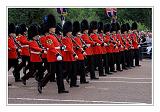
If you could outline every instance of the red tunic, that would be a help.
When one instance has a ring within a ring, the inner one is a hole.
[[[76,42],[80,47],[79,49],[76,49],[77,46],[74,42],[73,44],[75,53],[77,54],[78,58],[78,60],[84,60],[84,55],[82,53],[82,49],[80,49],[84,46],[83,45],[79,37],[75,37],[74,39]]]
[[[93,52],[95,55],[99,54],[103,54],[103,51],[101,46],[96,46],[93,47]],[[95,42],[100,44],[101,45],[102,43],[102,41],[100,41],[97,34],[91,34],[91,36],[90,36],[93,40]]]
[[[115,39],[117,39],[116,35],[112,35],[112,37],[111,37],[113,40],[115,44],[113,45],[115,45],[113,51],[114,52],[116,53],[119,52],[117,40]]]
[[[30,61],[33,62],[42,62],[42,60],[40,56],[40,54],[42,51],[42,50],[39,46],[36,41],[31,41],[29,42],[30,52]]]
[[[122,35],[125,41],[125,48],[123,49],[128,50],[131,46],[128,40],[127,39],[127,35],[124,34]]]
[[[25,56],[30,56],[29,49],[29,41],[28,41],[26,36],[20,35],[22,36],[19,36],[16,38],[17,40],[20,44],[22,48],[21,49],[20,55]]]
[[[93,55],[93,47],[92,47],[95,43],[92,41],[90,39],[87,34],[83,34],[81,37],[86,44],[87,44],[88,48],[86,48],[85,53],[86,51],[87,55]]]
[[[58,53],[61,54],[60,48],[60,44],[55,36],[51,35],[47,35],[46,37],[46,41],[47,53],[47,61],[50,62],[56,62],[57,60],[57,55]]]
[[[124,47],[122,46],[124,46],[121,35],[119,34],[117,34],[117,38],[119,42],[118,45],[119,51],[124,51]]]
[[[136,34],[132,33],[131,35],[130,33],[130,37],[132,40],[132,42],[134,49],[138,49],[138,40]]]
[[[104,38],[104,42],[107,43],[111,44],[110,45],[105,47],[106,49],[107,54],[108,53],[112,53],[114,48],[113,42],[112,44],[110,41],[110,35],[108,33]]]
[[[73,45],[71,38],[67,37],[63,37],[62,40],[62,42],[66,47],[65,51],[63,53],[63,61],[67,62],[70,61],[75,61],[75,58],[73,56],[74,52]]]
[[[18,55],[17,57],[16,46],[12,37],[8,37],[8,58],[11,59],[17,59]]]
[[[42,36],[39,41],[40,41],[40,42],[44,48],[45,50],[47,48],[46,43],[46,36]],[[47,54],[43,53],[42,54],[42,58],[47,58]]]
[[[107,52],[106,50],[106,46],[102,46],[103,55],[104,54],[108,53]],[[104,37],[102,32],[100,35],[99,33],[99,38],[104,41]]]

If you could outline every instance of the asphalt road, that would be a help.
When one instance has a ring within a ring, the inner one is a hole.
[[[45,88],[43,89],[43,93],[39,94],[37,90],[37,82],[32,78],[27,81],[27,85],[25,86],[20,82],[15,83],[12,75],[9,71],[8,80],[12,85],[13,86],[8,87],[8,105],[19,104],[64,104],[101,104],[99,105],[106,104],[122,104],[129,105],[127,104],[135,105],[139,104],[141,105],[152,104],[152,60],[144,60],[139,63],[143,66],[119,72],[112,74],[114,75],[109,75],[105,77],[100,77],[100,79],[98,80],[90,80],[88,76],[87,79],[91,82],[88,84],[80,84],[80,87],[76,88],[70,88],[66,81],[65,82],[66,90],[69,90],[70,94],[58,94],[57,91],[57,87],[55,82],[49,82]],[[78,82],[79,84],[79,79]]]

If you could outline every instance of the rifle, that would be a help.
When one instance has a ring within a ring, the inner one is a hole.
[[[73,39],[75,37],[73,36],[72,36],[70,37],[73,43],[75,43],[79,50],[80,49],[81,49],[83,53],[84,49]]]
[[[66,46],[61,42],[63,41],[59,39],[55,33],[52,33],[53,37],[54,35],[58,41],[62,46],[61,45],[61,50],[62,50],[66,49]]]

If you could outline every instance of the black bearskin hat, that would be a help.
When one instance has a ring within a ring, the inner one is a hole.
[[[127,32],[127,28],[126,24],[122,24],[124,25],[121,25],[121,31],[122,35],[126,30]]]
[[[113,31],[117,31],[117,27],[116,23],[111,23],[111,28],[110,32],[112,33]]]
[[[100,31],[104,29],[103,22],[98,22],[98,32],[102,32]]]
[[[22,33],[22,30],[20,26],[16,26],[16,35],[18,35]]]
[[[60,35],[62,34],[59,32],[62,32],[62,26],[59,22],[56,26],[56,29],[55,34]]]
[[[39,35],[39,30],[38,25],[34,24],[32,24],[28,29],[28,39],[31,40],[32,40],[34,36]]]
[[[55,17],[51,14],[50,14],[46,16],[44,22],[46,25],[45,26],[47,30],[48,28],[48,32],[50,28],[56,28],[56,21]]]
[[[78,21],[75,21],[73,24],[73,33],[72,31],[73,36],[76,36],[77,32],[80,32],[81,31],[80,24]]]
[[[10,25],[9,23],[8,30],[8,34],[13,33],[17,32],[16,31],[15,25],[12,23]]]
[[[127,31],[131,30],[130,29],[130,25],[131,24],[127,23],[126,24]]]
[[[97,21],[91,21],[90,26],[91,33],[94,31],[92,30],[98,29],[98,25]]]
[[[120,26],[119,22],[116,22],[117,31],[120,30]]]
[[[137,30],[137,26],[138,27],[136,22],[135,22],[133,23],[132,24],[132,30]]]
[[[81,23],[81,28],[82,32],[85,30],[89,30],[89,26],[88,21],[84,19]]]
[[[27,30],[27,26],[25,24],[21,24],[20,26],[21,28],[21,33],[23,36],[24,32],[28,31]]]
[[[66,21],[63,26],[63,36],[67,36],[65,35],[69,32],[72,32],[72,23],[70,21]]]
[[[40,27],[40,33],[39,31],[40,35],[45,35],[45,33],[48,33],[48,28],[47,30],[46,24],[41,24]]]
[[[111,28],[111,25],[109,24],[105,24],[104,27],[104,33],[110,32]]]

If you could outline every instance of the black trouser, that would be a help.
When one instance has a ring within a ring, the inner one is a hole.
[[[103,67],[102,58],[102,54],[96,54],[98,55],[94,55],[94,59],[95,63],[94,62],[95,66],[98,66],[99,75],[103,75],[104,74]]]
[[[125,66],[130,67],[131,67],[131,62],[132,64],[131,60],[132,62],[132,51],[130,50],[126,50],[125,53],[125,58],[127,65]]]
[[[120,70],[120,66],[121,62],[120,63],[121,59],[121,54],[118,52],[117,52],[114,54],[115,58],[115,63],[117,68],[116,69],[116,70]]]
[[[80,82],[86,82],[85,69],[85,65],[84,60],[79,60],[75,63],[77,63],[76,67],[77,65],[77,74],[80,75]]]
[[[22,57],[22,61],[18,66],[19,72],[23,67],[23,73],[26,74],[27,69],[30,69],[30,57],[28,56],[20,56]],[[28,63],[29,64],[26,63],[27,61]]]
[[[12,66],[14,69],[13,76],[14,74],[15,80],[15,81],[20,79],[20,71],[18,69],[18,59],[8,59],[8,72]]]
[[[107,54],[109,55],[109,63],[110,71],[113,72],[114,70],[114,54],[112,53]]]
[[[64,85],[62,71],[62,62],[58,61],[59,62],[49,62],[48,65],[48,74],[46,74],[44,78],[41,80],[42,86],[43,88],[49,81],[49,80],[53,78],[53,76],[54,78],[56,73],[56,78],[58,89],[58,91],[65,90]]]
[[[76,61],[70,61],[66,62],[62,62],[64,63],[65,71],[66,71],[64,75],[68,77],[71,81],[70,82],[70,86],[73,86],[77,84],[77,74],[76,76],[77,70]]]
[[[109,73],[109,54],[107,53],[108,54],[103,54],[102,58],[103,56],[103,65],[105,69],[105,72],[106,74]]]
[[[139,66],[139,52],[140,54],[139,49],[135,49],[133,50],[134,54],[135,64],[135,66]]]
[[[130,62],[132,68],[134,65],[133,63],[134,59],[134,49],[130,49],[129,52],[130,50],[130,60],[131,64]]]
[[[90,73],[90,78],[95,78],[95,70],[94,63],[94,59],[93,55],[88,55],[87,57],[86,64],[87,62],[87,67]]]
[[[33,76],[33,74],[37,73],[36,74],[36,76],[35,76],[37,81],[40,82],[42,80],[44,73],[43,74],[43,69],[42,62],[30,62],[31,68],[30,66],[30,71],[22,77],[22,80],[27,80]]]
[[[125,55],[125,51],[121,51],[120,54],[121,52],[121,57],[122,69],[126,69],[126,66],[125,57],[126,59]]]
[[[42,58],[44,64],[43,69],[43,71],[44,73],[47,69],[47,74],[45,75],[48,75],[49,71],[48,72],[50,65],[48,63],[47,58]],[[55,74],[52,74],[52,77],[50,77],[50,81],[55,81]]]

